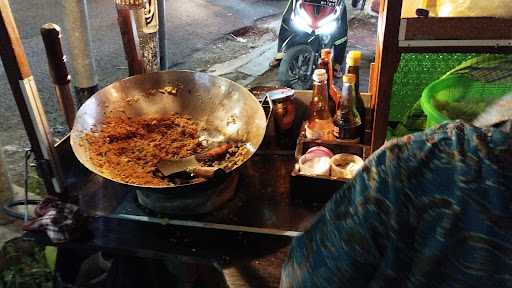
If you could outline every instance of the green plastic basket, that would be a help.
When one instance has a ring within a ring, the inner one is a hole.
[[[420,102],[423,110],[427,116],[427,128],[433,127],[438,125],[445,121],[460,119],[471,122],[491,104],[512,90],[512,83],[487,83],[474,80],[465,77],[461,75],[446,75],[446,76],[432,83],[423,91]]]

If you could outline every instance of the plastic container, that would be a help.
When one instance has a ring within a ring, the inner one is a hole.
[[[331,158],[326,156],[320,156],[314,153],[304,154],[298,161],[299,167],[299,172],[302,174],[314,176],[324,176],[328,177],[330,172],[330,166]]]
[[[342,153],[336,155],[331,158],[331,168],[330,173],[331,177],[347,179],[352,179],[359,170],[364,164],[364,162],[359,156],[351,154]]]
[[[433,127],[438,125],[445,121],[461,119],[470,123],[490,105],[503,96],[512,91],[512,83],[486,83],[470,79],[460,75],[449,75],[432,83],[423,91],[420,102],[422,109],[427,116],[427,128]]]
[[[321,146],[315,146],[311,148],[307,150],[308,151],[304,154],[315,154],[321,156],[325,156],[330,158],[334,156],[334,155],[332,152],[332,151],[325,147]]]

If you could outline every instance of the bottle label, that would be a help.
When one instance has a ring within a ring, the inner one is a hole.
[[[317,120],[311,123],[307,123],[305,126],[306,137],[310,139],[333,140],[333,131],[335,127],[334,126],[331,119],[326,119],[328,120]]]
[[[318,130],[312,129],[308,126],[310,125],[306,125],[305,130],[306,134],[306,138],[311,139],[320,139],[322,135]]]
[[[333,134],[337,139],[342,140],[359,140],[359,126],[348,127],[344,127],[340,128],[340,126],[336,126],[333,130]]]

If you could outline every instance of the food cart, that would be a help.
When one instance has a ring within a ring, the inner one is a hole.
[[[66,259],[66,251],[76,250],[90,254],[100,251],[115,255],[156,259],[178,259],[183,262],[213,265],[224,272],[225,280],[230,287],[279,287],[281,267],[286,257],[288,244],[309,225],[323,205],[343,182],[291,174],[298,157],[313,141],[300,141],[296,147],[279,147],[273,144],[272,137],[267,135],[260,147],[230,181],[222,183],[219,195],[230,194],[223,205],[197,213],[166,214],[141,204],[141,199],[136,187],[121,184],[96,174],[82,165],[72,147],[69,135],[54,146],[47,134],[40,134],[48,129],[44,115],[16,29],[6,1],[2,1],[0,33],[4,66],[9,74],[9,80],[47,188],[50,193],[80,206],[81,211],[89,217],[81,238],[58,245],[61,269],[68,263],[79,262],[84,259]],[[375,60],[371,67],[369,91],[362,93],[368,117],[361,143],[317,142],[326,145],[335,145],[339,151],[355,154],[365,159],[385,142],[393,78],[403,53],[444,52],[462,52],[511,53],[510,34],[512,20],[493,18],[420,18],[400,19],[402,1],[385,1],[381,2]],[[295,91],[295,101],[298,108],[296,120],[299,129],[311,96],[311,91]],[[24,236],[44,245],[54,245],[44,233],[31,232]],[[267,117],[271,116],[272,110],[267,98],[260,97],[260,104],[267,107]],[[178,202],[186,200],[175,194],[169,201]],[[480,27],[488,25],[500,28],[482,31]],[[141,71],[133,61],[130,66],[132,71]],[[71,274],[75,264],[69,264],[67,272]],[[209,78],[205,73],[198,78]],[[299,137],[300,128],[294,136]]]

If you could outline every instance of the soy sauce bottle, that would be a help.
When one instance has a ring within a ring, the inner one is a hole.
[[[356,104],[356,108],[362,118],[364,119],[365,109],[363,100],[361,96],[359,87],[360,77],[360,64],[362,56],[362,52],[357,50],[352,50],[347,55],[346,62],[347,66],[345,74],[352,74],[355,76],[354,87],[354,95]]]
[[[354,74],[345,74],[343,77],[343,87],[341,93],[341,97],[337,107],[334,119],[334,125],[335,127],[333,133],[336,138],[340,140],[344,140],[357,143],[360,139],[361,118],[356,108],[355,95],[355,86],[354,86],[356,78]]]

